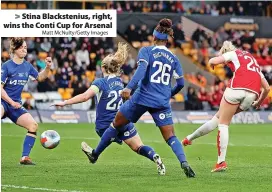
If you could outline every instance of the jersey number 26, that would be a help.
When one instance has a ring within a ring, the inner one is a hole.
[[[171,65],[167,64],[163,64],[162,62],[158,61],[154,61],[152,67],[156,68],[158,65],[158,67],[157,71],[153,72],[155,73],[151,75],[151,80],[149,80],[153,83],[157,83],[159,84],[161,83],[165,85],[169,85],[170,81],[170,77]]]
[[[112,92],[111,90],[108,96],[108,98],[112,97],[112,99],[107,103],[106,108],[108,110],[118,110],[120,107],[122,103],[122,99],[119,99],[121,100],[118,103],[116,102],[118,98],[120,98],[120,97],[122,90],[117,91],[113,90]]]

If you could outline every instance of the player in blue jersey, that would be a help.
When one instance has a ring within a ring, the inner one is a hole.
[[[26,43],[23,38],[16,37],[11,39],[10,44],[10,49],[11,59],[4,63],[1,68],[1,93],[1,117],[2,119],[6,117],[10,118],[12,122],[18,125],[27,129],[27,133],[24,141],[23,148],[22,157],[19,164],[26,165],[35,165],[29,157],[30,152],[35,142],[36,137],[37,133],[38,125],[34,119],[22,105],[21,99],[21,95],[24,85],[27,83],[30,76],[34,78],[39,81],[43,81],[48,77],[52,63],[52,59],[49,57],[45,59],[46,67],[43,71],[39,73],[32,65],[24,59],[27,53],[27,48]]]
[[[54,104],[56,106],[62,106],[69,105],[84,102],[95,96],[96,100],[96,117],[95,128],[98,135],[103,138],[102,136],[113,120],[118,110],[122,104],[121,91],[123,90],[124,86],[119,76],[121,67],[126,61],[128,53],[128,49],[126,44],[119,43],[117,52],[114,55],[112,54],[103,59],[102,64],[102,70],[105,78],[100,78],[95,80],[92,84],[90,88],[84,93],[76,96],[66,101]],[[132,150],[156,163],[159,175],[165,175],[165,167],[160,157],[152,148],[148,146],[143,144],[140,137],[137,133],[136,129],[132,123],[129,123],[119,128],[121,129],[118,134],[111,138],[111,140],[120,144],[124,141]],[[94,160],[91,155],[93,149],[86,144],[88,143],[82,142],[81,147],[83,151],[89,159],[91,163],[95,163],[98,159],[98,155]]]
[[[187,162],[182,146],[178,138],[176,136],[175,137],[170,103],[170,98],[181,90],[184,85],[183,74],[181,65],[178,59],[166,46],[168,38],[168,35],[173,36],[172,23],[171,19],[162,19],[156,27],[153,33],[155,45],[141,48],[138,55],[138,67],[132,79],[127,86],[122,92],[122,97],[129,100],[122,105],[110,127],[105,131],[97,148],[92,151],[91,156],[95,160],[111,142],[111,138],[115,138],[119,134],[123,127],[131,122],[135,123],[147,111],[150,113],[168,145],[170,146],[177,157],[186,176],[189,177],[195,177],[195,174]],[[176,85],[171,89],[171,79],[173,75],[176,79]],[[139,86],[135,92],[130,98],[131,91],[135,89],[139,84]]]

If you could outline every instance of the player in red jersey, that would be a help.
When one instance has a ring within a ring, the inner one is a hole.
[[[229,136],[228,128],[233,116],[239,112],[248,110],[252,106],[258,109],[267,96],[270,90],[269,84],[268,83],[261,72],[260,68],[255,59],[250,53],[236,48],[230,41],[225,41],[220,51],[218,56],[210,59],[209,64],[213,67],[222,63],[228,66],[233,72],[233,78],[229,80],[229,84],[225,91],[221,101],[219,110],[212,119],[201,126],[193,133],[185,138],[182,142],[184,146],[192,144],[192,140],[207,134],[214,130],[218,126],[217,146],[218,150],[218,160],[215,167],[212,172],[224,171],[227,167],[226,161],[225,160]]]

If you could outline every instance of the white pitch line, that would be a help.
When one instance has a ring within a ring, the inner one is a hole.
[[[83,191],[74,190],[58,189],[51,189],[47,188],[33,187],[24,186],[8,185],[1,185],[3,189],[4,188],[9,188],[20,189],[35,190],[45,191],[58,192],[85,192]]]
[[[229,146],[240,147],[265,147],[272,148],[272,144],[262,144],[258,145],[248,144],[237,144],[229,143]],[[61,139],[74,140],[97,140],[95,141],[101,140],[97,137],[61,137]],[[193,145],[217,145],[216,143],[204,142],[193,142]],[[143,142],[154,143],[165,143],[165,141],[161,140],[143,140]],[[18,137],[22,138],[24,136],[22,135],[2,135],[2,137]]]

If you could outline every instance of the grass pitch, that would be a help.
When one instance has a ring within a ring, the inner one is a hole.
[[[38,138],[30,156],[37,164],[36,166],[26,167],[18,164],[21,155],[22,145],[26,131],[23,129],[12,124],[2,124],[2,156],[1,160],[2,172],[2,191],[26,192],[39,191],[72,192],[94,192],[98,191],[105,192],[131,192],[160,191],[164,192],[187,191],[191,192],[196,191],[206,192],[265,191],[272,191],[272,124],[260,125],[231,125],[230,132],[230,145],[228,149],[227,161],[229,168],[226,172],[220,173],[210,173],[217,159],[216,140],[216,131],[195,141],[192,146],[185,147],[185,151],[187,156],[188,161],[198,176],[193,179],[187,179],[181,170],[180,166],[170,147],[165,143],[158,129],[152,124],[136,124],[137,128],[144,143],[153,147],[157,153],[161,155],[166,166],[166,176],[157,176],[156,166],[150,161],[134,153],[125,145],[120,146],[114,143],[101,156],[96,164],[90,164],[85,156],[81,151],[80,146],[81,141],[85,141],[93,147],[97,145],[99,138],[95,132],[93,124],[40,124],[39,135],[46,129],[53,129],[59,132],[61,139],[60,145],[56,149],[50,150],[44,149],[40,144]],[[198,125],[186,124],[175,124],[176,136],[182,139],[198,127]]]

